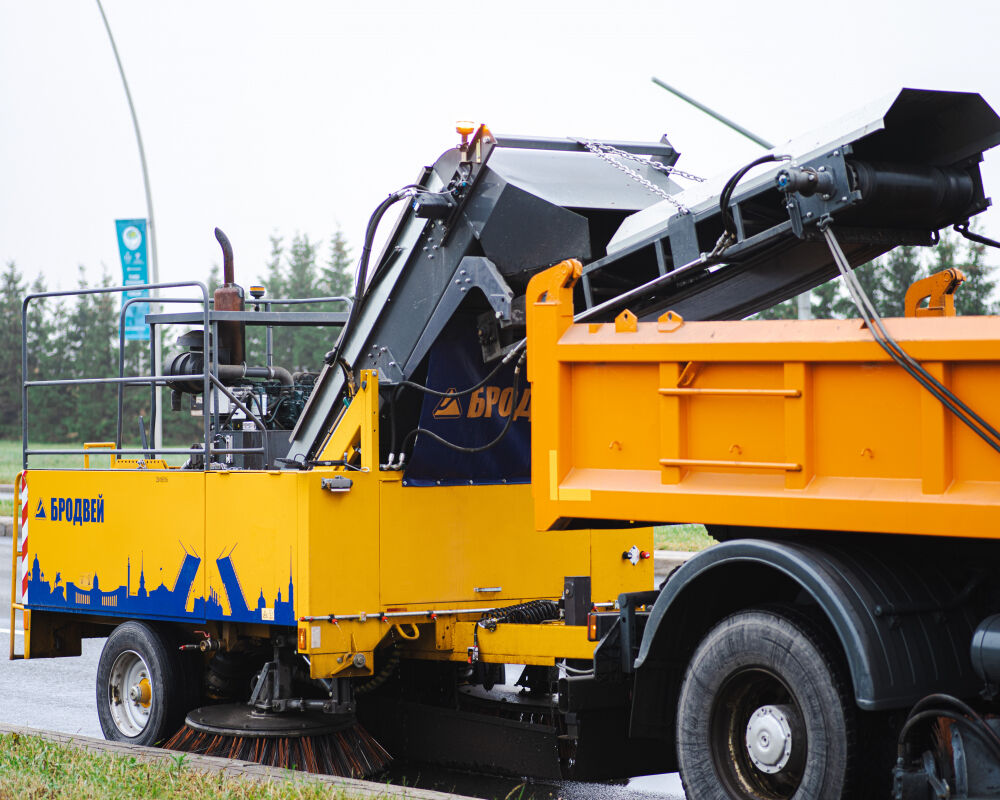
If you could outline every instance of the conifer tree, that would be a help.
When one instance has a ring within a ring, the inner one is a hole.
[[[3,323],[0,329],[0,374],[5,378],[0,383],[0,435],[4,438],[20,438],[21,376],[21,305],[26,289],[23,277],[14,262],[10,260],[0,277],[0,313]],[[12,479],[8,476],[0,481]]]

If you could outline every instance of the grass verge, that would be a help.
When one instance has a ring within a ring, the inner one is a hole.
[[[16,474],[22,469],[22,453],[20,441],[0,440],[0,484],[13,484]],[[84,455],[75,455],[55,454],[53,455],[35,455],[31,457],[31,469],[82,469],[84,464]],[[31,449],[59,449],[82,448],[82,443],[45,443],[31,442]],[[90,468],[105,469],[109,467],[110,459],[109,455],[101,455],[101,450],[95,450],[90,457]],[[187,454],[170,454],[164,457],[170,466],[181,466],[187,458]],[[165,446],[178,447],[187,446],[166,443]],[[127,459],[133,456],[122,456]]]
[[[0,736],[0,797],[57,798],[92,798],[96,800],[124,800],[128,798],[174,798],[186,800],[212,800],[219,798],[238,800],[309,800],[323,798],[352,800],[361,796],[323,784],[298,778],[273,782],[233,778],[217,774],[194,771],[185,766],[185,757],[182,753],[167,761],[145,761],[136,757],[92,753],[84,749],[49,741],[39,737],[11,733]]]
[[[678,524],[657,527],[654,531],[654,543],[656,549],[692,552],[700,551],[718,542],[708,534],[704,526],[700,524]]]
[[[10,500],[0,499],[0,517],[13,517],[14,501]]]

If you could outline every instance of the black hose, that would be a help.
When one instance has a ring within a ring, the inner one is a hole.
[[[979,738],[987,747],[995,758],[1000,762],[1000,747],[991,736],[984,732],[983,727],[993,733],[980,718],[980,724],[976,724],[970,719],[955,712],[944,709],[926,709],[909,717],[900,732],[898,740],[897,751],[898,758],[905,758],[907,740],[914,727],[919,723],[940,718],[947,718],[962,725]]]
[[[966,239],[975,243],[996,248],[1000,248],[1000,242],[974,232],[970,230],[970,222],[967,220],[961,223],[957,223],[952,227]]]
[[[985,729],[1000,749],[1000,735],[989,726],[981,716],[970,706],[959,698],[947,694],[935,693],[922,698],[911,710],[908,717],[912,717],[926,708],[935,704],[952,705],[965,715],[973,719]]]
[[[436,397],[460,397],[471,393],[482,387],[500,371],[500,369],[506,365],[508,359],[503,359],[494,367],[492,371],[476,384],[464,390],[455,390],[439,391],[422,384],[407,380],[401,380],[397,382],[397,386],[413,388]]]
[[[513,376],[511,409],[504,427],[494,439],[484,445],[472,447],[460,445],[447,440],[430,430],[418,427],[410,431],[404,439],[400,449],[401,454],[405,453],[408,443],[418,435],[423,434],[449,448],[464,453],[478,453],[490,449],[498,444],[508,433],[513,423],[516,413],[521,368],[526,358],[526,352],[519,359],[515,367]],[[404,459],[402,454],[400,461],[401,465]]]
[[[734,240],[738,237],[735,222],[729,207],[732,195],[738,183],[749,171],[757,166],[768,163],[787,160],[787,156],[768,154],[758,158],[741,168],[728,179],[720,195],[720,210],[725,232]]]
[[[341,330],[341,334],[333,350],[326,354],[325,360],[327,364],[333,365],[339,362],[343,346],[359,315],[364,302],[366,288],[367,270],[375,235],[379,224],[386,211],[395,203],[409,195],[412,187],[405,188],[392,193],[380,203],[372,214],[367,225],[364,242],[359,261],[355,285],[355,296],[346,322]]]
[[[434,192],[416,184],[410,184],[392,193],[378,205],[368,221],[364,242],[359,261],[355,284],[355,295],[348,318],[341,330],[341,334],[333,350],[327,353],[324,360],[329,365],[337,364],[340,360],[343,347],[349,332],[353,327],[365,302],[367,286],[367,271],[376,232],[384,214],[393,204],[416,193],[443,194],[447,192]]]
[[[907,354],[888,332],[870,300],[859,285],[828,221],[821,221],[820,226],[835,262],[844,279],[848,291],[875,340],[893,361],[925,388],[953,414],[995,451],[1000,452],[1000,433],[933,376],[920,364]]]

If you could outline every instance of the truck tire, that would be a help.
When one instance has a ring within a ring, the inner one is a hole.
[[[117,626],[106,641],[98,663],[96,687],[98,717],[106,739],[141,745],[153,745],[175,733],[182,723],[185,708],[182,670],[176,646],[170,647],[171,640],[146,623],[131,620]]]
[[[679,769],[688,800],[784,800],[791,797],[827,800],[850,797],[854,750],[854,704],[831,642],[808,618],[790,609],[767,609],[741,611],[722,620],[701,640],[690,661],[678,700],[677,743]]]

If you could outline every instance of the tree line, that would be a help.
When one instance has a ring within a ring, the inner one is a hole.
[[[938,271],[958,267],[967,278],[955,295],[956,313],[960,315],[981,315],[998,313],[998,302],[993,296],[997,281],[992,268],[987,262],[986,245],[969,241],[950,230],[945,230],[937,245],[931,248],[910,246],[897,247],[882,257],[855,269],[859,282],[882,316],[903,316],[905,294],[911,284]],[[839,277],[813,289],[810,295],[811,314],[815,318],[823,319],[856,317],[858,314]],[[795,319],[798,311],[795,298],[759,313],[756,317],[766,319]]]
[[[95,294],[39,300],[31,305],[27,321],[28,373],[32,380],[117,376],[119,359],[118,323],[120,304],[119,295]],[[882,316],[902,316],[905,291],[912,282],[941,269],[958,266],[968,278],[955,297],[959,315],[997,313],[994,271],[987,262],[985,248],[947,231],[935,248],[901,247],[857,270],[859,280]],[[257,281],[266,287],[265,299],[347,296],[353,293],[352,258],[346,238],[338,231],[328,241],[324,258],[321,242],[296,233],[287,244],[282,236],[272,235],[270,255]],[[29,398],[30,430],[32,442],[114,441],[116,432],[117,387],[113,385],[34,387]],[[0,275],[0,411],[0,440],[21,438],[21,304],[25,294],[47,291],[43,275],[29,285],[12,261]],[[273,363],[295,371],[318,371],[325,353],[332,348],[340,328],[287,327],[273,329]],[[812,316],[819,318],[843,318],[857,315],[839,277],[811,291]],[[169,390],[164,389],[164,442],[183,447],[201,438],[200,424],[186,412],[169,412]],[[137,443],[139,415],[149,422],[151,402],[148,386],[124,389],[123,429],[125,442]],[[125,375],[150,374],[147,342],[126,342],[124,357]],[[247,328],[247,361],[251,364],[265,364],[264,329]],[[797,308],[793,298],[756,316],[775,319],[796,317]],[[79,268],[78,288],[116,285],[106,269],[95,285],[89,282],[86,268]],[[180,349],[174,340],[184,330],[167,328],[164,333],[164,361]],[[286,307],[301,310],[345,310],[343,303]],[[210,271],[210,292],[220,283],[218,265]]]
[[[29,380],[75,379],[118,376],[119,365],[119,317],[121,302],[119,294],[94,294],[32,300],[26,320],[27,368]],[[255,282],[266,286],[265,299],[349,296],[353,293],[353,267],[349,243],[339,230],[331,236],[323,254],[323,242],[296,233],[287,244],[284,237],[272,234],[270,256]],[[113,384],[36,387],[29,389],[29,431],[32,442],[79,444],[84,441],[114,441],[116,436],[118,388]],[[26,295],[49,291],[43,274],[28,283],[14,262],[8,262],[0,277],[0,389],[0,439],[21,439],[21,383],[22,301]],[[320,370],[323,357],[335,341],[339,328],[275,328],[272,361],[293,371]],[[139,441],[138,422],[140,414],[149,427],[151,400],[149,385],[124,388],[123,440],[133,446]],[[186,412],[170,412],[169,389],[160,389],[164,394],[164,443],[183,447],[201,438],[201,425]],[[124,375],[150,375],[149,342],[130,341],[124,345]],[[264,328],[247,328],[247,363],[264,365]],[[78,270],[77,287],[83,289],[119,285],[105,267],[96,282],[83,265]],[[169,325],[163,330],[163,362],[181,350],[175,339],[187,329]],[[274,310],[346,310],[345,303],[289,306],[275,306]],[[218,264],[211,266],[208,284],[210,294],[221,282]],[[173,306],[167,310],[189,310],[195,306]]]

